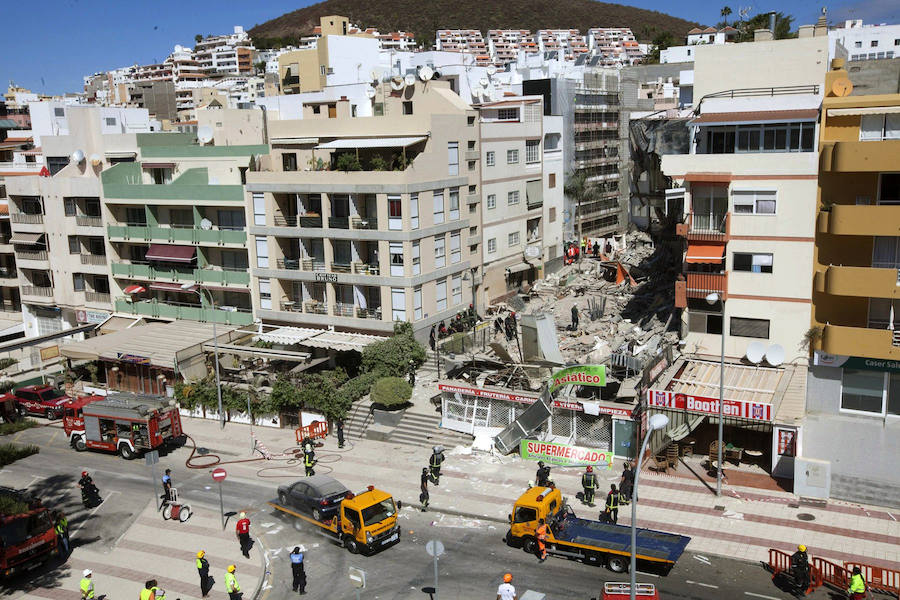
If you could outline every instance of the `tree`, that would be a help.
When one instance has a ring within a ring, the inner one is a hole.
[[[581,235],[580,225],[582,214],[582,205],[595,199],[596,195],[596,187],[587,180],[588,176],[584,171],[576,171],[569,176],[564,186],[564,193],[576,206],[577,222],[579,225],[579,229],[573,233],[580,239]]]
[[[723,24],[726,28],[728,26],[727,17],[732,14],[732,9],[726,5],[720,10],[720,14],[723,18]]]
[[[294,412],[299,411],[302,407],[302,402],[299,390],[295,382],[284,376],[278,376],[272,387],[272,391],[266,404],[266,412],[278,414],[284,412]]]
[[[195,44],[197,44],[201,42],[203,38],[202,34],[197,34],[194,36]]]
[[[264,61],[261,61],[254,63],[254,66],[256,73],[260,74],[261,73],[265,73],[266,67],[266,62]]]
[[[672,33],[668,32],[662,32],[654,37],[651,43],[652,48],[645,61],[647,64],[659,63],[660,59],[660,52],[668,47],[678,44]]]
[[[411,324],[407,322],[394,322],[394,335],[390,338],[371,344],[362,351],[362,365],[364,371],[375,373],[382,377],[404,377],[408,372],[410,360],[416,369],[426,361],[425,348],[414,338]]]
[[[325,371],[320,373],[305,374],[300,378],[300,395],[302,406],[312,408],[321,412],[330,420],[343,419],[352,404],[347,395],[338,393],[338,388],[340,377],[335,371]]]
[[[738,39],[739,42],[751,42],[754,38],[754,31],[757,29],[769,29],[769,13],[759,13],[741,24],[740,33]],[[778,11],[775,15],[775,23],[774,39],[788,39],[796,36],[792,32],[793,17]]]

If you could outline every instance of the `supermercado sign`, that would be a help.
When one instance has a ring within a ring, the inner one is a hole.
[[[558,465],[571,465],[584,466],[589,465],[601,468],[612,468],[613,453],[577,446],[573,446],[525,439],[520,442],[520,454],[523,459],[544,461]]]
[[[441,392],[456,393],[478,397],[530,405],[537,401],[536,397],[528,396],[479,388],[441,384],[438,387]],[[579,402],[564,400],[553,400],[553,407],[561,409],[579,412],[584,412],[583,406]],[[599,406],[599,413],[631,419],[631,410],[611,407]]]
[[[647,391],[647,401],[649,406],[682,410],[706,414],[718,415],[719,409],[719,398],[712,398],[688,395],[669,391],[661,391],[652,389]],[[770,422],[772,421],[772,405],[767,403],[751,402],[737,400],[725,399],[723,405],[723,414],[727,417],[731,417]]]

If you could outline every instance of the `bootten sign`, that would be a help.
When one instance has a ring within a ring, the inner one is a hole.
[[[605,386],[605,365],[578,365],[558,371],[552,375],[549,390],[552,392],[560,387],[568,385],[578,385],[602,387]]]
[[[585,466],[589,465],[600,468],[612,468],[613,456],[611,452],[576,446],[572,446],[526,439],[520,442],[520,454],[523,459],[532,460],[539,460],[558,465],[575,466]]]

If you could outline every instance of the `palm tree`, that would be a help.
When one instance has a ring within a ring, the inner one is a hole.
[[[583,203],[591,201],[595,199],[597,191],[595,185],[587,181],[587,174],[583,171],[574,171],[568,178],[564,186],[564,194],[572,200],[576,204],[577,239],[576,243],[580,245],[582,237],[582,219],[581,208]]]
[[[727,21],[727,17],[732,14],[732,9],[728,6],[724,6],[720,11],[720,16],[722,16],[724,26],[727,27],[728,25]]]

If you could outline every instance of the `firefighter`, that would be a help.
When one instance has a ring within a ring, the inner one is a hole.
[[[794,579],[797,583],[798,589],[805,594],[808,589],[810,584],[809,567],[809,560],[806,546],[800,543],[796,552],[790,556],[790,561],[791,573]]]
[[[615,484],[611,484],[610,491],[607,496],[605,508],[605,512],[606,520],[611,523],[616,524],[618,516],[618,510],[621,498]]]
[[[506,337],[508,341],[512,341],[516,336],[516,312],[510,312],[507,316],[504,322],[505,330]]]
[[[196,565],[200,579],[201,595],[202,597],[206,597],[210,589],[209,582],[209,564],[205,557],[205,550],[199,550],[196,556]]]
[[[599,257],[600,251],[600,246],[598,241],[595,241],[592,248],[594,257]]]
[[[317,461],[315,459],[315,453],[311,451],[304,454],[304,459],[305,475],[308,477],[315,475],[315,472],[313,468]]]
[[[539,525],[536,530],[536,534],[538,546],[539,558],[540,562],[544,562],[547,556],[546,545],[546,541],[548,533],[548,528],[543,518],[539,519]]]
[[[70,551],[69,544],[68,521],[63,512],[58,510],[55,514],[55,532],[56,532],[59,544],[63,549],[67,557]]]
[[[139,600],[155,600],[155,593],[154,589],[157,583],[155,580],[149,580],[145,582],[145,587],[141,591],[139,596]]]
[[[579,324],[579,313],[577,305],[573,304],[571,308],[571,327],[572,331],[577,331]]]
[[[83,471],[81,474],[81,478],[78,483],[79,488],[81,489],[82,501],[85,508],[91,508],[100,504],[102,501],[99,495],[99,491],[87,471]]]
[[[439,484],[441,466],[444,460],[443,447],[441,446],[433,446],[433,452],[429,460],[430,474],[433,482],[437,487]]]
[[[864,577],[862,576],[860,566],[854,566],[853,568],[849,586],[847,591],[850,598],[850,600],[861,600],[866,598],[867,589]]]
[[[596,475],[593,472],[592,466],[587,466],[585,472],[582,477],[582,482],[584,503],[589,506],[594,506],[593,500],[596,488],[598,487],[598,483]]]
[[[423,467],[420,482],[420,488],[421,492],[419,498],[420,502],[422,505],[422,512],[426,512],[429,502],[428,482],[429,478],[428,469]]]
[[[242,595],[240,586],[236,579],[235,574],[236,568],[233,564],[228,566],[225,576],[225,582],[226,590],[229,595],[229,600],[241,600]]]
[[[251,546],[250,539],[250,521],[246,516],[246,512],[241,512],[236,525],[236,534],[239,540],[242,554],[247,558],[249,558],[249,551]]]
[[[549,487],[550,479],[549,481],[550,471],[550,467],[546,466],[542,461],[538,461],[538,468],[536,472],[535,483],[535,487]]]
[[[311,438],[307,436],[302,440],[301,445],[302,451],[305,453],[314,453],[314,444]]]
[[[306,580],[304,561],[304,555],[300,550],[300,546],[295,546],[290,555],[292,574],[292,587],[294,592],[298,592],[300,595],[305,594]]]
[[[152,588],[153,596],[152,596],[153,600],[165,600],[165,591],[157,586],[157,583],[154,579]]]
[[[86,568],[83,572],[83,576],[80,582],[81,600],[92,600],[95,598],[94,585],[92,577],[92,571]]]
[[[337,434],[338,442],[338,447],[339,449],[344,447],[344,424],[343,419],[338,419],[336,423]]]
[[[416,369],[415,360],[410,359],[407,367],[408,379],[410,386],[415,386]]]

